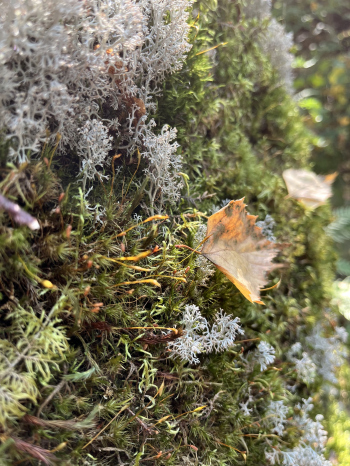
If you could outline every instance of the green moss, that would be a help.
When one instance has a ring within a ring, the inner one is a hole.
[[[308,167],[312,138],[305,130],[295,102],[277,83],[277,77],[256,43],[263,26],[242,21],[238,5],[222,2],[211,10],[201,5],[202,13],[193,26],[193,48],[183,69],[166,80],[155,117],[159,122],[177,126],[189,182],[178,209],[165,208],[171,219],[145,223],[120,236],[137,223],[131,214],[142,213],[142,168],[131,182],[134,170],[125,164],[118,179],[96,187],[88,203],[106,208],[100,220],[95,209],[89,210],[75,180],[74,166],[55,156],[52,167],[38,160],[19,167],[2,165],[0,190],[35,215],[43,226],[38,233],[14,226],[4,213],[0,229],[1,349],[9,354],[11,373],[1,380],[11,399],[0,406],[0,415],[4,428],[2,455],[4,464],[22,460],[23,464],[35,464],[35,454],[30,449],[25,452],[8,439],[19,437],[30,444],[54,451],[60,465],[107,464],[148,464],[255,465],[264,463],[265,437],[272,434],[263,419],[269,400],[289,399],[291,405],[319,389],[320,379],[310,388],[301,383],[293,396],[284,388],[296,380],[284,353],[320,319],[329,303],[335,258],[332,246],[322,229],[331,221],[328,205],[309,212],[296,201],[288,198],[281,174],[288,167]],[[281,287],[264,293],[265,306],[250,304],[218,270],[206,284],[189,250],[175,248],[176,243],[197,247],[193,237],[203,217],[197,211],[208,213],[225,198],[236,199],[244,197],[250,212],[262,218],[269,214],[276,220],[276,237],[283,245],[278,260],[282,266],[271,275],[271,284],[281,278]],[[247,341],[221,354],[203,355],[199,366],[192,366],[170,357],[160,332],[129,328],[153,326],[179,327],[185,304],[196,304],[210,321],[218,310],[240,317]],[[255,348],[260,337],[277,347],[276,364],[261,373],[258,367],[247,371],[240,356],[247,357]],[[157,246],[161,249],[138,263],[118,260],[125,255],[134,256]],[[254,398],[251,416],[243,415],[238,405],[247,400],[249,387]],[[39,417],[43,421],[72,421],[59,427],[39,422],[24,413]],[[213,59],[202,51],[220,44]],[[96,424],[74,425],[91,415]],[[292,446],[296,436],[293,431],[284,438]],[[47,290],[42,280],[50,280],[55,287]],[[156,279],[162,288],[141,280]],[[131,263],[149,271],[129,269]],[[66,193],[62,202],[58,202],[61,191]]]

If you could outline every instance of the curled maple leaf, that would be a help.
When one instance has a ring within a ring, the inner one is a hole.
[[[271,262],[278,252],[275,244],[263,236],[261,228],[255,225],[257,217],[248,214],[245,209],[244,198],[236,201],[230,201],[228,205],[209,217],[207,229],[207,238],[200,253],[215,264],[217,268],[225,274],[228,278],[250,302],[263,303],[260,298],[260,289],[267,283],[266,274],[279,266]]]
[[[319,175],[313,172],[301,169],[289,169],[284,171],[282,175],[286,184],[288,190],[289,196],[297,199],[302,202],[308,207],[315,208],[325,203],[327,199],[332,196],[332,191],[331,186],[338,173],[336,173],[325,176]]]

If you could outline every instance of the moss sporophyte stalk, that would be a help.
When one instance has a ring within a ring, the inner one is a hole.
[[[0,124],[0,449],[1,465],[126,465],[222,466],[275,464],[329,466],[326,455],[327,392],[338,383],[338,371],[346,356],[347,332],[341,325],[330,293],[336,261],[332,243],[325,230],[332,218],[328,201],[312,210],[288,194],[282,175],[286,169],[311,171],[310,158],[314,139],[305,126],[292,93],[291,42],[282,25],[271,17],[270,2],[264,0],[203,2],[194,3],[186,0],[18,0],[2,4],[0,36]]]

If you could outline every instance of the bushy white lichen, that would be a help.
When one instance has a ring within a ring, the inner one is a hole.
[[[164,202],[175,203],[180,199],[180,191],[182,187],[182,179],[180,174],[182,166],[182,156],[176,152],[179,146],[175,140],[176,136],[176,129],[164,125],[159,135],[155,135],[152,131],[148,130],[145,135],[144,142],[145,150],[142,154],[149,162],[148,167],[144,169],[145,175],[149,177],[150,181],[147,191],[149,199],[149,208],[152,216],[156,209],[159,213]]]
[[[307,384],[310,384],[314,382],[316,376],[317,368],[315,364],[312,360],[310,355],[306,351],[302,351],[302,346],[300,342],[293,344],[287,354],[287,359],[295,364],[295,368],[297,375],[298,379]]]
[[[272,3],[271,0],[246,0],[242,8],[243,13],[245,14],[246,18],[257,18],[261,20],[271,15],[271,7]]]
[[[256,222],[256,226],[261,228],[262,229],[262,233],[268,240],[272,242],[276,242],[276,238],[273,234],[273,229],[276,224],[275,220],[270,215],[266,215],[265,220]]]
[[[116,54],[125,49],[131,51],[135,50],[143,44],[142,24],[145,20],[139,5],[130,0],[107,0],[103,2],[71,0],[16,0],[2,4],[0,20],[0,84],[0,122],[7,131],[7,135],[13,142],[13,154],[23,161],[31,150],[34,154],[40,150],[40,142],[47,140],[47,132],[54,136],[58,131],[62,136],[62,144],[75,144],[68,136],[83,124],[97,111],[93,104],[99,99],[112,98],[112,88],[107,69],[109,58],[106,50],[112,50]]]
[[[293,45],[293,33],[286,33],[284,26],[279,23],[274,19],[271,19],[266,31],[263,34],[260,40],[261,44],[263,50],[269,58],[273,68],[276,69],[283,85],[289,93],[293,93],[293,80],[292,65],[295,57],[289,52]]]
[[[254,401],[254,399],[252,395],[251,394],[251,389],[252,388],[248,387],[248,399],[244,402],[239,403],[240,409],[240,410],[244,415],[248,416],[252,413],[253,409],[254,408],[248,408],[248,405]]]
[[[189,29],[187,18],[190,0],[68,0],[16,0],[2,3],[0,16],[0,122],[6,138],[11,141],[10,156],[19,163],[40,152],[43,142],[53,142],[60,133],[59,151],[77,153],[81,158],[81,177],[85,185],[87,179],[92,179],[99,173],[112,147],[111,134],[118,141],[115,150],[123,148],[127,156],[134,154],[136,148],[145,147],[145,155],[150,161],[149,175],[151,179],[152,198],[174,202],[178,200],[181,181],[176,174],[181,168],[181,157],[176,154],[176,130],[164,127],[159,136],[153,133],[154,122],[146,123],[149,111],[155,108],[153,97],[159,93],[159,86],[165,75],[181,68],[187,53],[191,47],[187,40]]]
[[[221,352],[234,345],[237,334],[243,334],[244,332],[239,325],[240,319],[237,317],[233,319],[221,310],[217,313],[211,329],[208,322],[202,315],[198,307],[194,305],[186,305],[182,320],[183,328],[183,334],[180,338],[168,343],[168,348],[172,353],[172,357],[177,357],[192,364],[197,364],[200,362],[197,356],[202,353]]]
[[[317,373],[326,381],[333,383],[337,383],[337,378],[336,374],[337,368],[341,366],[347,353],[346,352],[343,343],[343,339],[346,338],[346,329],[339,330],[333,335],[329,337],[323,336],[323,327],[318,323],[313,330],[312,334],[306,338],[306,343],[313,349],[310,353],[311,358],[317,368]]]
[[[270,60],[272,67],[278,72],[281,82],[289,93],[293,93],[293,80],[292,65],[295,57],[289,52],[293,45],[293,34],[286,32],[284,26],[271,17],[271,0],[246,0],[243,9],[246,18],[251,19],[255,18],[261,20],[265,19],[269,20],[267,27],[259,39],[261,47]]]
[[[195,265],[201,278],[200,282],[202,285],[206,285],[211,277],[215,274],[215,267],[212,262],[209,261],[204,255],[198,254],[195,260]],[[207,224],[200,224],[194,237],[194,244],[197,249],[202,242],[206,236],[207,228]],[[202,249],[200,246],[198,250]]]
[[[280,401],[270,401],[269,405],[267,409],[265,418],[268,425],[272,426],[271,431],[275,433],[280,436],[282,436],[284,432],[286,420],[288,412],[288,407],[284,405],[283,401],[279,400]]]
[[[266,370],[268,365],[273,363],[275,359],[275,350],[272,345],[264,341],[261,341],[257,347],[257,348],[253,354],[253,361],[258,364],[260,364],[260,370],[262,371]]]
[[[321,422],[323,419],[323,415],[316,415],[315,421],[310,418],[309,413],[313,408],[312,399],[303,400],[303,406],[297,405],[297,407],[300,411],[298,415],[290,422],[293,425],[300,431],[301,435],[299,443],[296,447],[291,450],[283,451],[281,446],[275,446],[265,452],[266,459],[273,465],[278,464],[282,464],[285,466],[331,466],[331,462],[325,459],[324,455],[325,447],[327,440],[327,432],[325,431]]]
[[[83,177],[84,189],[87,179],[93,180],[97,175],[106,178],[109,176],[103,174],[97,170],[97,167],[103,167],[109,152],[111,149],[111,143],[112,137],[108,135],[108,131],[101,121],[97,120],[90,120],[85,123],[83,128],[79,129],[78,132],[80,135],[80,143],[77,149],[77,151],[81,158],[81,168],[80,175]]]

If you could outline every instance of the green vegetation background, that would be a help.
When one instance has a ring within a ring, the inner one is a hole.
[[[306,1],[302,0],[281,1],[277,0],[273,2],[275,16],[284,22],[287,30],[293,32],[296,45],[295,49],[296,57],[294,74],[296,79],[294,84],[303,114],[303,120],[317,137],[312,153],[312,161],[317,172],[322,174],[339,172],[333,188],[332,206],[340,209],[336,211],[336,220],[331,231],[335,238],[339,256],[337,270],[340,278],[350,274],[350,243],[349,239],[350,219],[350,56],[350,3],[343,0]],[[330,428],[332,435],[329,445],[336,446],[340,453],[339,460],[340,464],[350,464],[349,429],[349,397],[350,379],[348,367],[344,367],[341,374],[341,405],[334,399]]]
[[[166,123],[178,127],[178,140],[184,159],[187,184],[180,206],[167,210],[171,221],[142,225],[123,236],[116,235],[136,224],[133,214],[143,214],[141,207],[143,188],[142,164],[119,158],[120,175],[94,188],[94,203],[106,207],[106,216],[100,224],[95,209],[88,210],[75,181],[75,153],[66,158],[56,155],[52,148],[45,148],[41,158],[20,166],[6,165],[7,146],[2,148],[0,190],[36,216],[43,226],[39,234],[15,226],[1,213],[0,240],[0,337],[12,369],[1,373],[0,422],[2,426],[0,454],[2,465],[37,465],[41,454],[44,462],[71,465],[151,464],[166,465],[264,465],[265,438],[274,437],[263,419],[269,400],[286,400],[292,417],[297,400],[313,395],[317,412],[327,412],[327,396],[319,379],[311,386],[300,383],[293,395],[285,389],[297,379],[284,355],[293,343],[300,340],[320,321],[335,325],[336,314],[330,303],[336,256],[331,241],[323,229],[332,220],[329,205],[310,212],[288,196],[281,175],[284,168],[309,166],[315,138],[306,127],[294,99],[280,86],[278,75],[260,49],[257,41],[265,26],[257,21],[244,21],[239,2],[222,1],[217,5],[214,1],[197,4],[190,36],[194,46],[182,70],[168,78],[155,117],[159,126]],[[271,276],[271,285],[281,278],[281,286],[264,295],[265,307],[249,303],[219,271],[205,285],[193,254],[173,246],[180,243],[198,247],[193,238],[203,218],[197,212],[208,213],[224,200],[244,198],[250,212],[263,220],[268,213],[275,219],[277,241],[286,244],[278,258],[282,268]],[[238,345],[223,354],[202,355],[199,366],[191,366],[171,357],[158,333],[127,328],[148,326],[179,327],[185,304],[196,304],[209,321],[220,308],[241,319],[246,339],[262,338],[276,347],[276,363],[261,373],[258,367],[246,371],[239,354],[246,356],[256,347],[257,340]],[[149,274],[110,260],[127,254],[134,255],[157,246],[162,249],[135,265],[151,270]],[[248,398],[248,386],[254,398],[252,416],[244,416],[238,406]],[[119,285],[152,277],[161,283],[161,290],[148,283]],[[299,434],[291,428],[284,439],[290,448],[296,443]],[[332,445],[337,455],[343,446],[334,440]],[[52,281],[54,289],[45,288],[43,280]],[[201,53],[224,42],[212,52]],[[97,313],[95,303],[103,303]]]
[[[350,132],[350,11],[349,2],[342,0],[305,1],[299,0],[293,0],[288,2],[276,0],[274,4],[274,12],[276,17],[284,22],[288,31],[293,32],[296,46],[295,77],[295,87],[300,106],[303,110],[303,121],[317,136],[312,154],[312,161],[318,173],[338,172],[338,176],[334,184],[332,203],[334,207],[349,207],[350,201],[350,158],[349,154]],[[344,241],[339,247],[339,251],[343,260],[350,260],[350,241]],[[350,264],[341,263],[338,271],[344,275],[350,275]],[[348,209],[345,217],[347,230],[350,223]]]

